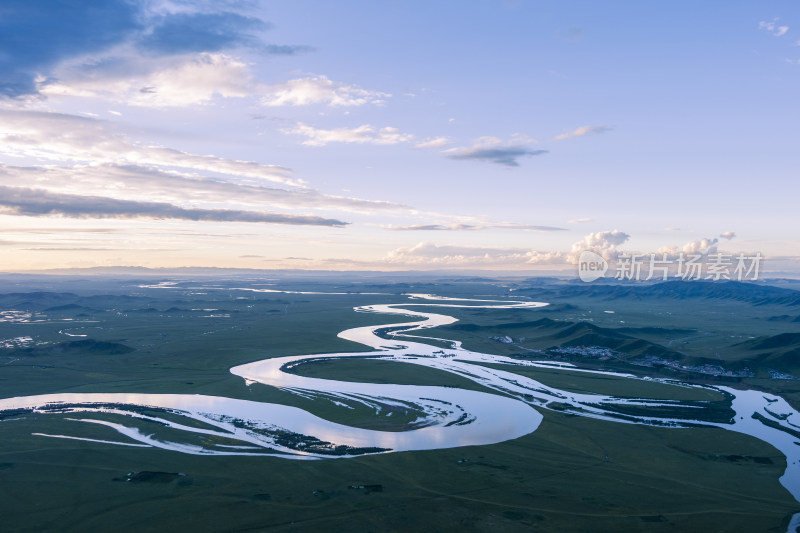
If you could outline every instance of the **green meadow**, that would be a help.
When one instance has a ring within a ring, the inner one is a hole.
[[[267,457],[192,456],[170,451],[37,436],[32,434],[73,435],[100,440],[120,440],[112,429],[38,413],[0,422],[0,514],[4,531],[416,531],[783,531],[800,505],[778,481],[785,469],[785,457],[766,443],[745,435],[711,428],[668,429],[595,420],[546,410],[540,428],[525,437],[493,445],[306,461]],[[349,292],[389,292],[382,295],[326,295],[258,293],[220,289],[142,289],[131,283],[110,283],[100,298],[93,289],[46,291],[4,291],[0,303],[6,309],[27,308],[33,317],[27,322],[0,322],[0,339],[32,337],[32,344],[0,350],[0,392],[6,397],[62,392],[127,392],[204,394],[294,405],[330,420],[363,428],[399,431],[415,418],[413,411],[388,421],[366,408],[342,409],[327,401],[306,399],[262,384],[248,385],[228,371],[232,366],[271,357],[367,350],[362,346],[336,337],[338,331],[357,326],[404,322],[412,318],[353,312],[353,306],[405,302],[404,292],[435,292],[446,296],[483,298],[507,296],[507,287],[492,281],[349,288]],[[615,358],[602,361],[570,355],[559,359],[573,364],[699,383],[722,384],[781,392],[796,405],[800,381],[770,379],[766,368],[774,364],[764,351],[729,345],[798,330],[796,324],[768,319],[785,314],[778,305],[758,306],[743,302],[663,300],[657,303],[624,299],[612,303],[586,295],[557,297],[551,293],[552,308],[525,310],[434,309],[460,318],[458,323],[420,334],[462,340],[467,349],[522,358],[559,358],[547,349],[566,345],[582,334],[622,349]],[[701,402],[724,407],[725,397],[715,391],[557,369],[494,365],[568,391]],[[494,392],[454,374],[410,364],[360,358],[299,364],[292,372],[312,377],[371,383],[436,385]],[[651,349],[666,358],[672,350],[691,362],[714,356],[733,369],[745,358],[756,376],[736,379],[638,363]],[[347,283],[286,283],[280,289],[347,292]],[[512,336],[512,345],[490,338]],[[571,336],[558,334],[578,323]],[[604,329],[582,330],[584,322]],[[545,317],[555,323],[535,323]]]

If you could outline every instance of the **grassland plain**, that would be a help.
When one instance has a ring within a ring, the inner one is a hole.
[[[32,437],[30,433],[43,430],[40,420],[18,422],[5,431],[0,452],[3,461],[0,472],[5,495],[1,504],[4,527],[11,531],[152,531],[185,530],[211,531],[331,529],[349,531],[421,530],[426,529],[581,531],[785,531],[787,512],[798,505],[776,481],[783,471],[783,456],[757,440],[714,429],[674,430],[603,422],[548,413],[540,429],[524,438],[495,445],[310,462],[265,458],[196,457],[162,451]],[[181,472],[186,476],[166,483],[114,481],[133,471]],[[347,487],[364,484],[380,484],[383,491],[370,493]],[[98,438],[113,436],[98,431]],[[58,434],[58,426],[47,430]]]
[[[67,421],[40,414],[3,424],[0,442],[0,515],[8,531],[168,531],[304,531],[322,529],[349,531],[467,530],[481,531],[785,531],[790,516],[800,506],[777,481],[785,469],[785,458],[772,447],[751,437],[715,429],[671,429],[611,423],[546,411],[543,424],[531,435],[495,445],[317,461],[294,461],[265,457],[195,457],[162,450],[39,437],[32,433],[69,434],[75,428]],[[350,425],[387,430],[401,429],[407,418],[389,424],[368,410],[344,410],[259,384],[248,386],[227,371],[233,365],[274,356],[364,350],[362,346],[335,337],[344,328],[388,322],[381,316],[352,312],[354,305],[398,302],[399,295],[311,295],[250,293],[219,289],[152,290],[126,287],[95,307],[71,297],[49,297],[37,311],[44,322],[0,322],[0,338],[31,337],[42,343],[39,353],[6,348],[0,368],[2,397],[57,392],[159,392],[207,394],[290,404]],[[645,303],[603,314],[607,304],[582,296],[546,311],[449,309],[445,311],[478,328],[535,321],[543,316],[572,322],[590,315],[600,327],[665,327],[665,321]],[[470,381],[443,372],[400,363],[357,359],[300,365],[294,371],[310,376],[378,383],[433,384],[481,389]],[[550,369],[505,368],[569,390],[671,399],[719,401],[715,392]],[[668,301],[677,316],[667,327],[710,331],[718,340],[732,331],[757,335],[787,330],[766,319],[774,310],[745,305],[752,316],[743,318],[741,308],[719,307],[738,317],[732,324],[725,317],[704,319],[698,304],[687,318],[684,306]],[[504,355],[526,351],[489,338],[511,330],[517,340],[525,328],[461,329],[443,328],[425,334],[463,340],[467,348]],[[448,296],[495,296],[506,290],[496,285],[471,282],[462,285],[382,287],[385,292],[438,292]],[[84,346],[47,351],[65,340],[64,331],[95,340],[126,345],[134,350],[113,355]],[[648,367],[639,371],[693,379],[726,379]],[[81,437],[117,440],[111,428],[82,428]],[[781,390],[794,383],[758,378],[742,380],[755,388],[763,381]],[[125,482],[130,472],[183,473]],[[636,365],[614,360],[588,363],[630,369]],[[315,291],[341,290],[341,284],[314,285]],[[380,485],[382,490],[350,489],[350,485]],[[653,342],[669,342],[658,332],[650,334]],[[299,284],[285,289],[309,289]]]

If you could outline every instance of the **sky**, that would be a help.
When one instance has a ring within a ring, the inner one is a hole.
[[[318,1],[4,0],[0,7],[0,271],[114,266],[356,270],[462,269],[537,272],[573,269],[579,253],[589,249],[612,261],[621,253],[761,253],[766,271],[800,276],[799,170],[800,6],[795,1],[613,2],[493,0],[449,1]]]

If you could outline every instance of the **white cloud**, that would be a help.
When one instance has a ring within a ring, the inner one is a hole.
[[[608,261],[616,259],[619,253],[618,246],[622,245],[630,238],[629,234],[616,230],[611,231],[594,232],[587,235],[580,241],[573,244],[570,252],[567,256],[567,261],[571,263],[577,263],[578,258],[583,251],[591,251],[596,253]]]
[[[666,254],[669,259],[675,259],[682,253],[688,255],[703,255],[716,254],[719,241],[717,238],[702,238],[685,244],[680,248],[674,245],[664,246],[658,249],[658,254]]]
[[[573,219],[566,221],[570,224],[574,224],[587,223],[593,221],[593,219],[591,218],[579,218],[577,219]]]
[[[210,102],[214,96],[243,98],[251,94],[255,83],[246,64],[222,54],[201,54],[200,56],[174,68],[159,71],[150,76],[146,86],[153,89],[148,92],[139,91],[139,94],[128,102],[135,105],[144,105],[157,107],[180,106],[203,104]]]
[[[346,128],[330,129],[318,129],[301,122],[290,128],[282,130],[284,133],[304,136],[308,139],[302,143],[311,146],[324,146],[330,143],[350,143],[384,145],[392,145],[413,141],[414,135],[401,133],[397,128],[387,127],[377,129],[369,125],[363,125],[350,129]]]
[[[720,238],[727,239],[725,240],[730,240],[736,237],[736,233],[732,231],[728,231],[721,234],[720,233]]]
[[[316,104],[327,104],[331,106],[358,106],[366,104],[380,104],[392,95],[385,93],[365,90],[355,86],[334,82],[323,75],[296,79],[264,87],[262,91],[265,95],[262,100],[263,105],[272,107],[279,106],[300,106]]]
[[[763,21],[759,22],[759,29],[766,31],[777,37],[780,37],[787,33],[790,27],[783,25],[778,25],[779,18],[775,17],[772,21]]]
[[[142,64],[142,59],[130,60],[127,69],[88,73],[81,69],[66,69],[55,82],[45,81],[40,85],[40,92],[47,96],[73,96],[105,99],[130,105],[159,108],[209,104],[215,97],[232,98],[244,98],[258,91],[259,84],[253,77],[247,64],[224,54],[216,53],[203,53],[198,55],[150,60],[152,64]]]
[[[268,107],[325,104],[331,106],[355,106],[384,103],[391,95],[333,81],[322,75],[295,79],[280,83],[267,85],[254,76],[248,63],[224,53],[203,53],[144,58],[126,51],[115,50],[110,57],[78,58],[59,67],[52,76],[38,79],[39,92],[48,97],[66,96],[102,99],[134,106],[160,108],[206,105],[218,98],[260,98],[260,104]]]
[[[436,137],[419,143],[414,146],[414,148],[421,149],[425,149],[442,148],[450,144],[451,141],[446,137]]]
[[[686,254],[699,254],[706,255],[710,253],[716,253],[717,249],[718,239],[716,238],[711,239],[707,238],[692,241],[685,244],[681,250]]]
[[[603,125],[598,126],[581,126],[569,132],[558,135],[553,139],[556,141],[565,140],[567,139],[581,137],[588,135],[599,134],[605,133],[612,130],[608,127]]]

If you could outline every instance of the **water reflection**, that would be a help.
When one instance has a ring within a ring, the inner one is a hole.
[[[415,321],[347,329],[338,336],[371,347],[373,351],[273,358],[234,367],[230,371],[250,383],[263,383],[343,408],[364,407],[375,410],[376,416],[391,416],[393,408],[421,413],[408,431],[377,431],[347,426],[326,420],[295,407],[228,398],[197,395],[159,394],[56,394],[0,399],[0,413],[10,420],[30,412],[56,414],[81,423],[103,425],[128,438],[130,442],[104,441],[124,445],[142,445],[201,455],[269,455],[297,459],[314,459],[497,443],[519,437],[536,430],[543,418],[538,409],[548,409],[615,422],[677,427],[717,427],[754,436],[774,446],[787,456],[787,471],[779,481],[800,501],[800,415],[781,397],[756,391],[742,391],[724,387],[706,387],[724,394],[730,403],[730,419],[719,420],[720,406],[705,402],[628,398],[599,394],[576,393],[551,387],[521,374],[484,366],[494,364],[567,369],[571,371],[610,374],[623,379],[642,380],[632,375],[575,368],[570,365],[520,360],[465,350],[458,341],[427,337],[450,347],[444,349],[421,342],[408,334],[456,322],[452,316],[418,311],[416,307],[538,308],[546,303],[443,298],[414,293],[406,303],[363,306],[356,311],[419,318]],[[446,387],[360,383],[305,377],[287,371],[323,359],[338,359],[364,356],[423,366],[451,373],[494,390],[496,394]],[[674,416],[650,416],[648,407],[673,412]],[[147,433],[136,424],[152,424],[164,430]],[[39,435],[46,438],[84,438],[72,435]],[[93,413],[97,418],[74,418],[75,413]],[[691,389],[705,386],[680,384]]]

